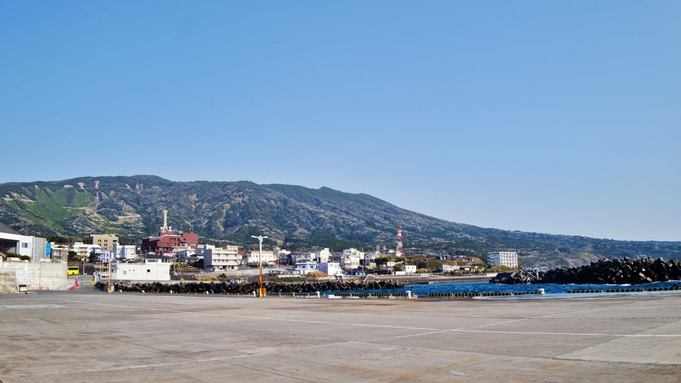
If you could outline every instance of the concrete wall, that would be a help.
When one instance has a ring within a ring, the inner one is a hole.
[[[16,276],[16,272],[14,270],[4,269],[0,269],[0,294],[5,293],[12,293],[17,292]]]
[[[5,262],[0,264],[0,269],[9,270],[14,270],[16,279],[15,285],[26,285],[28,290],[62,290],[67,289],[68,285],[67,280],[67,265],[63,263],[51,263]]]

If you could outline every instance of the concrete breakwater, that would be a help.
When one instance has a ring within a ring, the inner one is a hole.
[[[639,284],[655,282],[662,282],[681,279],[681,262],[677,259],[669,261],[660,258],[656,260],[647,257],[635,259],[624,258],[611,260],[601,260],[584,266],[569,268],[554,268],[545,272],[524,270],[514,272],[500,273],[489,281],[491,283],[511,284],[544,283],[569,284]]]
[[[259,282],[243,283],[213,282],[194,282],[171,284],[156,282],[152,283],[135,283],[131,284],[117,283],[112,284],[114,291],[131,292],[160,293],[196,293],[227,294],[250,294],[259,288]],[[389,280],[363,282],[351,281],[308,281],[299,283],[266,282],[262,284],[268,293],[311,293],[319,291],[360,291],[394,289],[403,288],[404,284],[398,281]],[[95,286],[103,291],[107,291],[107,283],[98,282]]]

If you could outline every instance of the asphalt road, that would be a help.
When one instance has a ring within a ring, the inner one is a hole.
[[[562,299],[464,300],[392,300],[261,298],[193,295],[192,296],[85,292],[46,292],[0,295],[0,379],[3,383],[34,382],[434,382],[681,382],[681,294]]]

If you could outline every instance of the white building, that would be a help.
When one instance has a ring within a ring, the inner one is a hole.
[[[136,250],[136,246],[132,245],[122,245],[115,243],[113,247],[113,257],[119,259],[132,260],[137,258]]]
[[[488,252],[488,264],[491,266],[505,266],[511,268],[518,268],[518,258],[516,252],[506,252],[499,251],[495,252]]]
[[[371,267],[375,267],[375,263],[374,261],[375,259],[380,257],[381,255],[379,251],[375,251],[377,252],[370,252],[366,254],[365,253],[364,259],[364,263],[363,261],[364,266]]]
[[[150,281],[170,281],[170,263],[154,262],[146,262],[144,263],[113,263],[111,267],[111,272],[114,280]]]
[[[417,269],[416,265],[404,265],[404,271],[406,274],[411,275],[415,274]]]
[[[355,249],[356,248],[349,248],[351,249],[347,249],[343,250],[343,255],[347,257],[347,256],[356,257],[360,259],[360,260],[364,260],[365,256],[363,251]]]
[[[106,264],[108,264],[111,260],[115,258],[112,251],[106,250],[94,250],[97,255],[97,257],[96,262],[100,262]]]
[[[70,251],[75,252],[78,257],[87,259],[93,251],[94,252],[100,251],[103,249],[99,245],[87,244],[80,242],[76,242],[71,246]]]
[[[241,262],[242,258],[238,253],[238,246],[228,246],[224,248],[220,248],[210,245],[205,245],[203,252],[204,268],[215,268],[216,270],[237,269]]]
[[[45,238],[30,236],[24,236],[4,224],[0,223],[0,249],[8,253],[12,253],[30,257],[32,262],[39,262],[46,257],[46,249],[47,243]]]
[[[329,262],[329,258],[331,257],[331,253],[329,249],[330,248],[326,248],[319,250],[320,251],[310,253],[309,258],[310,260],[314,260],[318,263],[325,263]]]
[[[354,269],[358,268],[360,266],[360,262],[364,261],[364,253],[361,251],[353,248],[349,249],[343,250],[343,254],[340,260],[340,266],[347,270]]]
[[[317,270],[317,263],[313,261],[307,261],[309,262],[304,262],[296,263],[295,267],[295,271],[297,274],[304,275],[310,272]]]
[[[318,264],[317,268],[318,270],[323,272],[328,275],[342,275],[343,271],[339,263],[332,262],[328,262],[326,263],[322,263]]]
[[[252,266],[257,266],[260,264],[259,255],[259,251],[251,251],[246,255],[243,256],[243,263]],[[273,251],[262,251],[262,264],[267,265],[276,263],[276,260]]]

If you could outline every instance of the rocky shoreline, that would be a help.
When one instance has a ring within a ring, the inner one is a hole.
[[[131,284],[115,283],[113,287],[114,291],[126,292],[171,293],[230,294],[250,294],[259,289],[259,282],[243,283],[213,282],[194,282],[171,284],[166,284],[159,282],[151,283],[135,283]],[[319,291],[359,291],[403,288],[404,284],[398,281],[390,280],[360,282],[352,281],[314,281],[298,283],[266,282],[262,284],[268,293],[313,293]],[[94,287],[107,291],[107,283],[99,282]]]
[[[498,273],[496,277],[491,279],[489,283],[513,284],[544,283],[567,284],[639,284],[655,282],[661,282],[681,279],[681,262],[677,259],[669,261],[660,258],[656,260],[647,257],[635,259],[624,258],[611,260],[602,260],[580,267],[566,268],[556,268],[545,271],[538,271],[522,270],[514,272]]]

